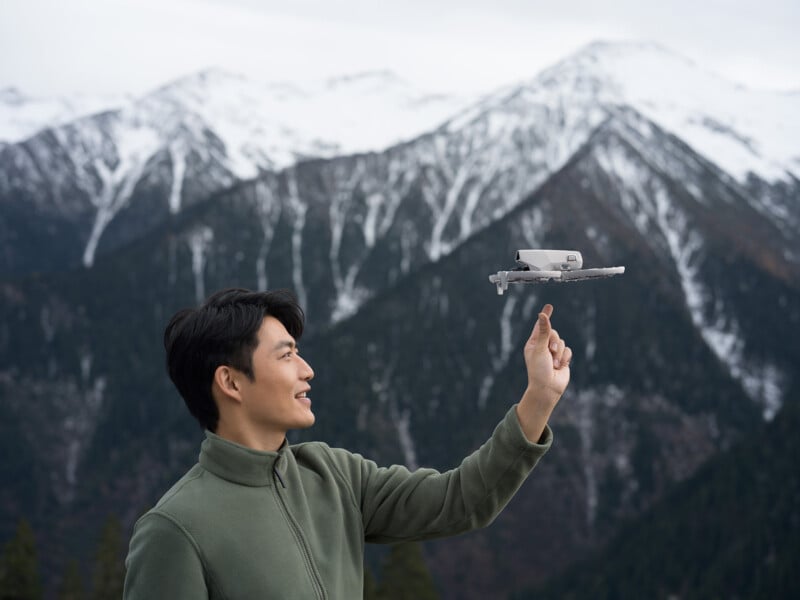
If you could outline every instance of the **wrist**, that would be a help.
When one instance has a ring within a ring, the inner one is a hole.
[[[561,396],[561,395],[541,385],[534,386],[530,385],[524,390],[520,403],[525,405],[526,409],[532,410],[537,412],[546,413],[548,417],[553,411]]]
[[[540,394],[530,390],[526,390],[516,408],[517,416],[521,427],[527,439],[532,443],[538,443],[544,431],[557,401],[552,401],[546,398],[542,398]]]

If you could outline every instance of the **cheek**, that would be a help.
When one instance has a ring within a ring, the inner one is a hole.
[[[276,390],[290,390],[294,388],[297,379],[296,370],[291,364],[280,364],[278,368],[267,374],[267,377],[265,378],[266,384]]]

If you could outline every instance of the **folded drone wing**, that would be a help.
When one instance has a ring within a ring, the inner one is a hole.
[[[624,273],[625,266],[567,270],[533,270],[499,271],[495,274],[489,276],[489,281],[497,286],[497,294],[502,295],[510,283],[543,283],[548,281],[563,282],[607,278]]]

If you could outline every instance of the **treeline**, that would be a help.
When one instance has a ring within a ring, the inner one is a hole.
[[[58,600],[122,600],[125,573],[124,564],[124,546],[120,522],[115,517],[110,517],[102,530],[94,557],[90,585],[86,581],[77,558],[70,560],[65,567],[55,595]],[[393,545],[383,564],[380,580],[376,582],[369,570],[365,569],[364,600],[436,600],[439,596],[432,577],[425,563],[420,545],[415,543]],[[0,600],[42,600],[44,592],[34,533],[28,522],[24,519],[19,522],[15,535],[5,544],[0,561]]]
[[[110,516],[102,530],[95,552],[90,584],[86,582],[77,559],[72,559],[66,564],[58,585],[56,599],[61,600],[121,600],[125,575],[123,555],[124,548],[120,520]],[[41,600],[44,596],[44,591],[37,553],[36,542],[33,530],[26,520],[22,519],[18,525],[15,534],[5,545],[0,561],[0,600]]]

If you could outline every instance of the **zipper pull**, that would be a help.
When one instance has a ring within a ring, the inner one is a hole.
[[[276,466],[273,466],[273,474],[275,479],[275,476],[280,483],[283,488],[286,489],[286,486]]]

